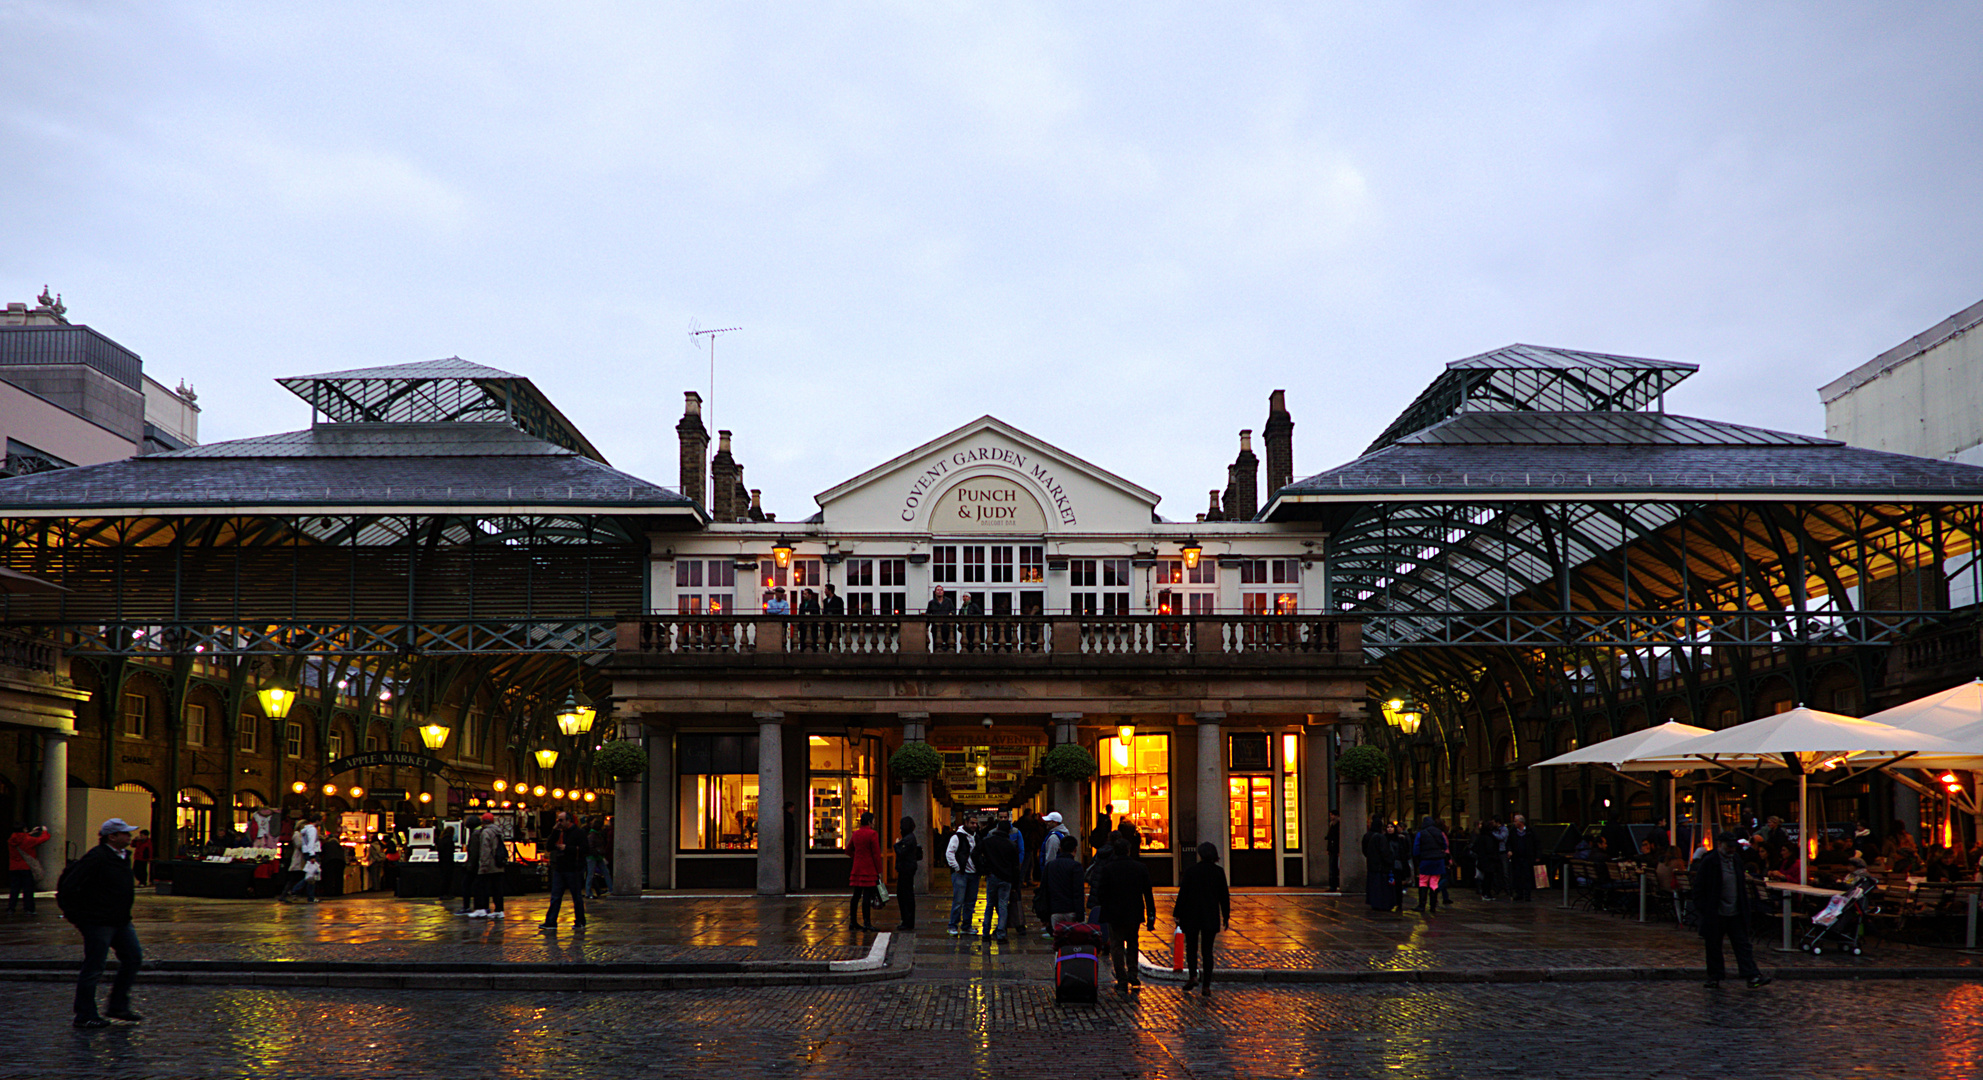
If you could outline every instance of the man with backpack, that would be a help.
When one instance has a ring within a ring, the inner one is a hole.
[[[136,890],[130,852],[134,828],[121,819],[112,818],[100,826],[100,843],[76,861],[59,879],[56,899],[63,916],[75,926],[84,940],[84,957],[75,993],[73,1026],[82,1029],[98,1029],[110,1026],[110,1019],[135,1024],[143,1019],[130,1008],[130,994],[142,962],[142,951],[130,918]],[[114,950],[120,963],[104,1013],[98,1013],[95,993],[110,951]]]
[[[945,862],[950,870],[953,890],[953,902],[948,921],[948,933],[954,937],[968,929],[977,900],[979,877],[974,859],[976,844],[970,817],[962,818],[945,844]]]

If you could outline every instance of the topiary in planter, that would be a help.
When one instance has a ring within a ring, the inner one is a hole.
[[[630,780],[642,776],[650,766],[647,752],[636,743],[626,740],[616,740],[607,743],[594,756],[594,765],[612,775],[616,780]]]
[[[942,756],[925,742],[908,742],[896,751],[889,760],[890,771],[899,780],[912,782],[928,780],[940,774],[943,768]]]
[[[1098,767],[1096,760],[1090,752],[1080,745],[1069,743],[1054,747],[1041,759],[1041,770],[1059,782],[1072,782],[1084,780],[1096,774]]]
[[[1369,745],[1359,745],[1343,750],[1337,761],[1337,775],[1345,782],[1362,784],[1383,775],[1389,769],[1389,759],[1380,749]]]

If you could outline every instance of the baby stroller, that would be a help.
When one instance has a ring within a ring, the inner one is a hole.
[[[1830,899],[1825,908],[1812,918],[1810,927],[1800,942],[1799,948],[1819,956],[1828,947],[1854,955],[1860,955],[1868,916],[1878,914],[1879,908],[1870,902],[1870,893],[1878,883],[1868,875],[1853,875],[1843,893]]]

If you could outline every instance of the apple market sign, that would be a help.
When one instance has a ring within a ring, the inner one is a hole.
[[[971,531],[1040,533],[1045,530],[1049,515],[1061,526],[1077,525],[1077,516],[1067,492],[1046,463],[1030,459],[1023,453],[1003,447],[984,446],[958,450],[929,462],[916,476],[905,495],[900,518],[910,523],[951,473],[976,466],[991,466],[1012,472],[1013,477],[997,473],[972,477],[943,491],[931,507],[929,526],[932,532]]]

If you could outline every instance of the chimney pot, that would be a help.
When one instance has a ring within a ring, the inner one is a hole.
[[[1239,432],[1240,450],[1244,454],[1252,451],[1252,447],[1251,443],[1252,433],[1251,429],[1243,429]]]
[[[698,392],[692,390],[685,392],[685,416],[701,416],[702,399]]]

